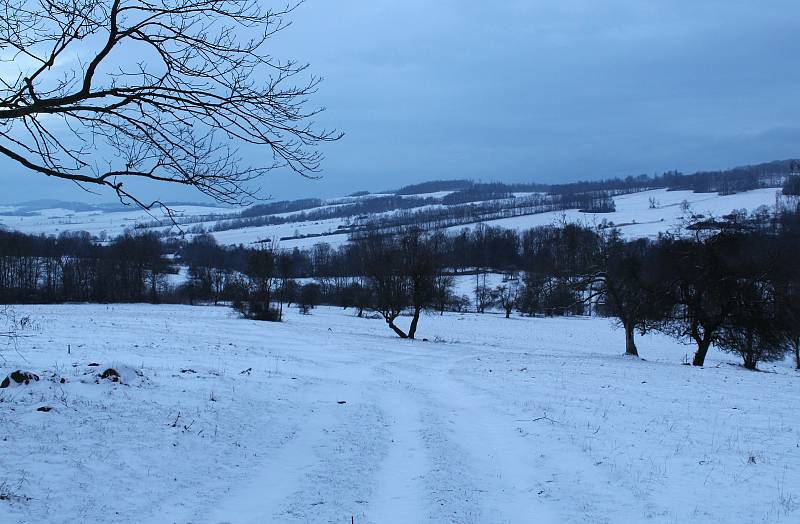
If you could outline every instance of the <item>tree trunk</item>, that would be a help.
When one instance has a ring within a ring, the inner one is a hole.
[[[756,370],[757,364],[758,359],[756,353],[753,348],[753,338],[752,330],[749,330],[747,336],[747,344],[746,351],[744,355],[744,367],[749,370]]]
[[[632,356],[639,356],[637,348],[634,339],[634,327],[631,325],[624,325],[625,332],[626,350],[625,354]]]
[[[414,340],[421,311],[421,308],[415,308],[414,313],[407,337]]]
[[[505,318],[508,319],[510,318],[511,310],[512,312],[511,308],[506,308],[505,311]]]
[[[156,277],[155,273],[151,273],[151,300],[153,304],[157,304],[158,302],[157,291],[157,284]]]
[[[408,335],[395,325],[393,321],[387,319],[387,322],[390,328],[399,336],[404,339],[409,337],[408,336]]]
[[[708,351],[710,346],[710,341],[703,338],[701,339],[696,339],[698,346],[696,353],[695,353],[692,365],[695,366],[703,366]]]
[[[800,336],[794,338],[793,342],[796,361],[796,369],[800,370]]]

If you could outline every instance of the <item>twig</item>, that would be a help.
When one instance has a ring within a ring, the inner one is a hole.
[[[543,416],[531,419],[518,419],[515,421],[520,422],[534,422],[542,420],[546,420],[551,422],[554,423],[561,424],[560,422],[551,418],[546,415],[543,415]]]

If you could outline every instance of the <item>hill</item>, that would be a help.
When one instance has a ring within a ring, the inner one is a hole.
[[[711,217],[724,215],[739,209],[751,211],[761,206],[774,205],[780,188],[793,173],[795,162],[786,160],[713,172],[701,172],[688,175],[672,172],[653,177],[641,176],[555,185],[490,183],[456,180],[431,181],[381,193],[361,192],[342,198],[267,202],[245,208],[231,208],[193,204],[172,204],[173,218],[119,205],[92,206],[78,203],[42,201],[0,207],[0,223],[3,227],[28,233],[58,234],[64,231],[86,231],[99,238],[112,237],[129,230],[155,231],[165,236],[211,232],[221,244],[279,243],[283,248],[306,247],[322,242],[337,246],[347,242],[350,234],[370,226],[390,230],[414,224],[427,229],[456,230],[481,223],[520,230],[536,226],[565,221],[597,226],[616,225],[630,238],[652,236],[678,227],[690,215]]]

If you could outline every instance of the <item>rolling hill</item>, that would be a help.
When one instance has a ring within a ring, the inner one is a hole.
[[[221,207],[205,204],[172,204],[174,221],[159,211],[150,213],[129,206],[113,205],[96,206],[80,203],[41,201],[0,207],[0,227],[27,233],[57,235],[66,231],[85,231],[102,240],[129,231],[154,231],[164,236],[212,234],[219,243],[228,245],[270,243],[285,248],[306,248],[322,242],[337,246],[347,242],[350,234],[369,227],[391,230],[413,224],[429,229],[459,230],[481,224],[519,230],[567,221],[597,227],[616,226],[629,238],[657,236],[661,232],[671,231],[692,219],[724,216],[734,210],[753,211],[762,206],[774,206],[781,197],[780,187],[791,173],[788,160],[719,172],[688,175],[667,173],[658,177],[645,176],[557,185],[478,183],[463,180],[435,181],[373,194],[362,192],[342,198],[268,202],[245,208]]]

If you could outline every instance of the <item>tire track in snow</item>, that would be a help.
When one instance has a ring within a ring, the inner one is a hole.
[[[395,363],[395,372],[428,385],[420,394],[424,405],[425,440],[431,454],[434,467],[426,482],[437,511],[435,521],[490,523],[543,523],[564,521],[550,505],[538,497],[537,483],[542,477],[541,471],[533,466],[531,457],[519,453],[530,443],[520,443],[514,428],[501,418],[502,411],[471,398],[472,394],[450,378],[450,369],[461,361],[470,358],[460,354],[452,358],[433,357],[411,358]],[[420,376],[426,376],[424,381],[419,380]]]
[[[463,368],[456,377],[454,373],[448,373],[453,396],[476,406],[483,406],[482,412],[490,411],[495,413],[495,421],[506,428],[505,436],[499,441],[507,443],[514,441],[531,449],[532,453],[525,457],[526,467],[542,473],[537,480],[537,492],[555,508],[561,508],[565,517],[555,522],[594,522],[601,523],[624,522],[637,522],[665,512],[663,508],[655,507],[651,501],[633,496],[632,492],[617,479],[608,475],[577,443],[585,430],[559,414],[557,423],[544,420],[533,423],[533,419],[542,413],[532,414],[519,408],[519,398],[509,396],[507,391],[480,378],[464,373]],[[473,358],[459,360],[456,364],[468,363]],[[530,395],[536,395],[537,391],[531,388]],[[525,391],[516,386],[513,391]],[[547,412],[558,412],[557,408]],[[494,361],[498,368],[503,367]]]
[[[320,523],[349,521],[351,516],[358,522],[365,522],[369,504],[375,485],[372,480],[387,451],[388,438],[382,413],[374,404],[363,402],[352,402],[348,402],[338,413],[335,424],[323,429],[307,453],[313,458],[313,466],[293,487],[293,492],[288,498],[275,522],[297,522]]]
[[[461,388],[449,378],[449,371],[456,362],[464,359],[463,353],[451,359],[444,355],[420,354],[384,363],[377,371],[392,378],[385,387],[403,390],[391,395],[384,394],[383,406],[396,405],[392,409],[399,427],[393,429],[406,437],[395,442],[384,469],[394,476],[382,491],[395,495],[393,501],[400,502],[416,494],[417,500],[412,506],[414,517],[408,516],[402,503],[394,506],[394,517],[390,511],[373,513],[370,522],[452,522],[456,523],[560,522],[545,503],[537,498],[534,492],[536,469],[521,467],[519,458],[510,450],[504,448],[504,444],[515,437],[501,423],[499,428],[490,410],[480,413],[461,404],[453,390]],[[458,422],[461,417],[472,423],[466,426]],[[411,462],[399,460],[402,456],[413,457]],[[376,510],[382,506],[378,498]],[[378,480],[385,482],[385,475]]]
[[[425,491],[420,487],[428,470],[425,445],[421,437],[421,422],[413,385],[390,381],[382,389],[380,405],[385,412],[385,417],[390,428],[389,451],[374,481],[378,489],[371,501],[367,520],[367,524],[383,524],[417,522],[423,522],[428,513],[425,507]],[[382,369],[377,373],[387,373]]]
[[[275,517],[301,481],[312,469],[316,460],[312,449],[324,427],[334,425],[335,417],[320,410],[306,418],[308,422],[298,427],[292,437],[282,446],[262,458],[259,473],[255,476],[244,479],[241,485],[235,488],[216,505],[210,513],[194,521],[212,524],[257,524],[274,521]]]

